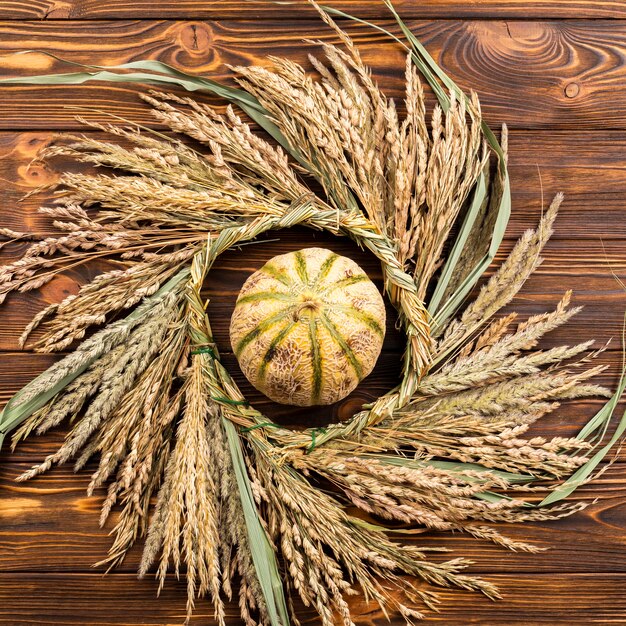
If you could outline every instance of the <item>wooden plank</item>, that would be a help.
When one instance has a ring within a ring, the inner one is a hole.
[[[555,305],[567,288],[575,291],[574,303],[585,308],[566,325],[546,336],[546,347],[595,338],[601,344],[613,338],[617,343],[612,347],[618,350],[626,304],[626,293],[614,275],[626,281],[626,254],[622,241],[581,240],[574,243],[568,239],[549,242],[544,254],[545,261],[528,281],[516,299],[506,310],[516,310],[523,317],[548,310]],[[246,278],[274,255],[312,245],[327,247],[352,258],[359,263],[380,286],[381,274],[377,260],[347,240],[301,228],[269,233],[266,241],[246,248],[245,255],[235,249],[225,253],[210,273],[206,283],[207,295],[211,301],[209,309],[218,343],[222,350],[228,350],[228,329],[230,317],[238,292]],[[0,311],[0,350],[16,350],[18,337],[32,316],[46,305],[61,300],[107,266],[94,262],[87,267],[78,267],[45,285],[40,291],[23,294],[11,294]],[[403,338],[392,330],[394,325],[393,311],[389,310],[388,330],[389,338],[386,349],[400,350],[403,346]],[[506,241],[486,277],[491,274],[512,247],[513,241]],[[0,258],[8,260],[15,256],[6,252]]]
[[[588,132],[584,131],[512,131],[509,142],[509,162],[513,200],[513,212],[507,233],[507,238],[518,238],[525,229],[535,225],[545,204],[557,191],[565,190],[566,200],[561,209],[554,239],[571,239],[597,237],[605,239],[626,238],[626,221],[623,217],[626,193],[626,139],[621,131]],[[6,208],[0,217],[0,225],[42,236],[54,232],[50,219],[36,212],[39,206],[49,204],[54,196],[49,192],[41,192],[24,199],[25,194],[57,181],[60,174],[65,171],[93,172],[94,170],[68,159],[57,158],[44,164],[33,162],[39,150],[53,141],[53,133],[44,131],[18,133],[8,131],[0,133],[0,178],[3,182],[3,204]],[[110,140],[110,135],[94,133],[94,137]]]
[[[236,371],[235,379],[246,390],[246,395],[254,406],[260,410],[272,420],[294,428],[301,428],[305,426],[321,427],[338,420],[337,413],[341,411],[341,418],[346,419],[359,409],[362,402],[387,391],[392,386],[387,383],[368,379],[364,388],[356,391],[352,398],[341,403],[337,407],[325,412],[318,409],[307,411],[293,407],[289,408],[271,403],[247,386],[241,375]],[[600,399],[579,400],[568,402],[532,427],[528,436],[558,437],[575,435],[602,406],[606,400]],[[13,453],[7,448],[0,452],[0,458],[3,462],[36,464],[41,462],[46,456],[56,451],[64,440],[68,427],[64,425],[40,437],[34,435],[19,444]],[[616,457],[619,462],[626,462],[626,449],[615,450]],[[614,422],[622,416],[623,408],[616,411]],[[355,399],[361,396],[360,402]]]
[[[125,0],[15,0],[0,4],[0,19],[50,19],[157,18],[222,19],[276,19],[277,15],[282,19],[288,20],[308,18],[315,14],[304,2],[297,9],[281,3],[278,7],[270,1],[254,0],[244,3],[233,0],[208,1],[204,0],[166,0],[157,4],[148,0],[140,0],[130,3]],[[476,0],[470,3],[459,0],[431,0],[427,3],[417,3],[412,0],[395,0],[394,5],[404,18],[433,18],[446,19],[463,17],[484,19],[488,17],[523,19],[538,18],[625,18],[626,8],[622,0],[607,0],[590,3],[582,0],[532,0],[522,4],[513,0]],[[379,0],[327,0],[324,4],[364,18],[371,19],[388,18],[388,12]]]
[[[604,405],[605,399],[591,399],[573,401],[565,405],[535,425],[529,435],[550,437],[555,436],[573,435]],[[0,462],[16,462],[34,464],[40,462],[48,455],[56,451],[64,440],[68,427],[63,426],[42,436],[32,436],[19,444],[14,452],[9,451],[8,445],[0,454]],[[284,408],[281,415],[279,408],[262,399],[255,400],[250,393],[254,406],[266,413],[278,412],[273,418],[300,428],[304,425],[318,425],[323,426],[333,421],[333,415],[327,413],[313,422],[309,415],[303,416],[304,411],[297,411],[301,414],[296,416],[294,408],[289,413]],[[626,452],[623,448],[616,452],[618,462],[626,462]],[[614,419],[618,419],[623,413],[622,409],[618,409]],[[386,386],[381,392],[387,391],[390,386]],[[352,406],[353,412],[360,407]],[[368,394],[375,392],[373,386]],[[236,378],[241,382],[240,374]]]
[[[481,97],[486,117],[494,126],[504,122],[515,128],[624,128],[626,117],[626,67],[618,61],[626,40],[626,22],[601,20],[567,22],[421,21],[410,21],[409,25],[441,64],[466,89],[475,89]],[[69,60],[86,63],[113,64],[141,58],[160,59],[188,71],[222,79],[230,75],[224,64],[265,63],[267,54],[283,55],[303,63],[314,47],[301,41],[308,36],[334,42],[336,38],[318,21],[267,22],[252,20],[207,22],[147,21],[46,22],[0,23],[0,55],[32,48],[57,54]],[[0,129],[75,128],[74,111],[62,108],[65,102],[102,111],[88,116],[102,119],[102,113],[113,113],[141,123],[153,123],[137,96],[137,87],[122,84],[106,85],[91,84],[75,87],[1,86],[0,91]],[[362,25],[347,26],[382,87],[394,98],[402,95],[404,59],[401,47]],[[2,71],[5,76],[68,70],[61,64],[41,55],[2,58]]]
[[[222,354],[223,361],[246,397],[254,407],[263,412],[269,419],[294,428],[322,427],[330,423],[347,419],[360,409],[363,404],[372,401],[389,390],[399,381],[400,365],[400,353],[384,351],[374,370],[346,399],[329,407],[319,407],[301,408],[273,403],[251,386],[241,372],[232,354]],[[533,427],[529,436],[540,435],[548,437],[559,436],[574,436],[605,402],[602,397],[568,401],[554,413],[546,417]],[[0,403],[4,403],[21,388],[54,362],[55,356],[14,353],[6,353],[2,355],[4,366],[0,370]],[[8,448],[3,453],[6,460],[25,462],[36,462],[57,449],[62,442],[68,427],[64,425],[41,437],[33,436],[19,444],[15,452],[10,454]],[[593,381],[612,389],[616,387],[621,369],[620,352],[606,352],[597,357],[595,363],[608,366],[607,370],[596,377]],[[619,450],[619,459],[626,461],[626,449]]]
[[[132,574],[120,574],[103,577],[97,574],[27,573],[21,575],[0,573],[0,623],[10,626],[29,626],[85,624],[86,615],[90,626],[167,625],[181,624],[184,619],[185,590],[183,581],[168,581],[159,599],[155,599],[154,582],[145,580],[138,582]],[[623,624],[626,611],[626,574],[577,574],[489,575],[484,577],[498,585],[505,597],[502,601],[494,602],[470,593],[441,589],[440,613],[429,612],[424,624],[504,626],[518,624],[526,626],[545,625],[570,625],[574,623]],[[407,621],[394,614],[389,622],[376,607],[365,605],[360,597],[350,599],[357,626],[404,626]],[[199,601],[190,626],[214,626],[211,609],[206,601]],[[235,606],[229,605],[226,620],[227,626],[242,626]],[[312,626],[320,623],[309,610],[300,609],[302,626]]]
[[[26,483],[14,482],[15,477],[30,467],[30,463],[18,462],[3,457],[0,474],[0,572],[32,571],[35,563],[37,571],[90,571],[94,563],[103,559],[111,543],[109,533],[118,519],[116,510],[103,529],[98,526],[99,511],[104,497],[104,489],[89,499],[86,489],[95,466],[93,462],[78,474],[74,474],[69,467],[62,467]],[[575,498],[590,505],[584,511],[565,519],[552,522],[494,526],[507,536],[531,543],[547,550],[538,554],[511,553],[495,545],[460,534],[424,533],[414,540],[419,545],[445,547],[453,550],[455,556],[469,558],[475,563],[467,570],[476,573],[492,573],[527,574],[535,572],[626,572],[626,464],[621,463],[613,466],[598,480],[580,489]],[[117,571],[132,572],[137,570],[141,556],[141,545],[136,545]]]

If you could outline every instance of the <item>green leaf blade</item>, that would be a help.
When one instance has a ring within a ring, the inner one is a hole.
[[[245,465],[239,434],[233,423],[226,418],[222,418],[228,442],[244,514],[253,561],[257,575],[263,594],[272,626],[289,626],[289,617],[275,553],[260,522]]]

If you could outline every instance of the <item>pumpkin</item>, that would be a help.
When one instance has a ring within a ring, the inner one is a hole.
[[[323,248],[307,248],[274,257],[246,280],[238,296],[230,324],[231,345],[243,372],[252,385],[275,402],[303,406],[331,404],[347,396],[373,368],[382,348],[385,331],[385,308],[382,296],[364,271],[352,260]]]

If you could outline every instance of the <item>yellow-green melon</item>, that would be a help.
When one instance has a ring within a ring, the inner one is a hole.
[[[231,345],[243,372],[252,385],[275,402],[303,406],[331,404],[347,396],[373,368],[380,353],[385,333],[385,309],[382,296],[363,270],[352,260],[323,248],[307,248],[274,257],[246,280],[238,297],[230,324]]]

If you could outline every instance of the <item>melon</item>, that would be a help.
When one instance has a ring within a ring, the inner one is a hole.
[[[246,280],[238,296],[230,323],[230,342],[242,371],[253,386],[277,403],[304,406],[332,404],[347,396],[373,368],[382,348],[385,331],[385,308],[382,296],[368,276],[353,260],[321,248],[307,248],[274,257]]]

